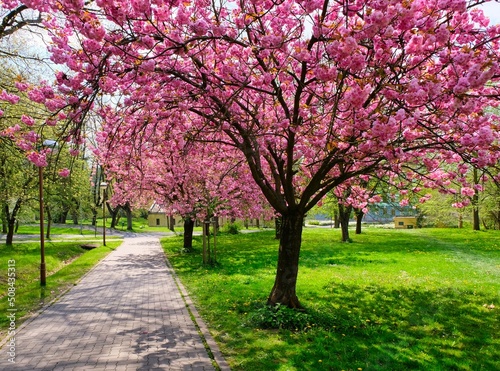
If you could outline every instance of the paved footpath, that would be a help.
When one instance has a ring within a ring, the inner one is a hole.
[[[172,270],[165,263],[165,258],[157,237],[141,237],[137,238],[126,238],[121,246],[111,253],[66,294],[19,330],[16,336],[16,364],[7,363],[6,346],[1,349],[0,370],[212,370],[216,369],[208,355],[196,326],[191,319],[185,302],[178,289]],[[190,309],[194,312],[197,323],[202,330],[207,330],[191,303]],[[220,354],[210,336],[204,333],[213,353]],[[223,359],[218,359],[221,370],[229,369]]]

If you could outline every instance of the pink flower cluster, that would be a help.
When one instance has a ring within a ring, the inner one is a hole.
[[[66,168],[62,169],[61,168],[58,172],[58,175],[64,178],[68,177],[70,174],[70,170]]]
[[[6,90],[1,90],[3,91],[0,94],[0,100],[6,101],[7,102],[11,104],[17,104],[19,101],[20,97],[14,94],[11,94],[5,91]]]
[[[46,167],[48,164],[46,159],[46,155],[43,153],[32,151],[27,154],[27,156],[28,160],[38,167]]]

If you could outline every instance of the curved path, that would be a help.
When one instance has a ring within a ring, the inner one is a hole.
[[[104,259],[79,282],[75,287],[33,319],[24,324],[16,335],[16,364],[7,363],[6,346],[2,349],[3,356],[0,365],[1,370],[200,370],[229,369],[188,297],[181,295],[175,275],[169,265],[156,237],[125,238],[123,244]],[[213,363],[202,341],[205,340],[216,359]],[[204,334],[202,339],[198,331],[198,325]],[[191,318],[190,310],[194,316],[196,325]],[[180,289],[186,294],[181,284]]]

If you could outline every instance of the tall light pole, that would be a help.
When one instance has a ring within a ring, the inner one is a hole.
[[[44,220],[44,203],[43,180],[43,167],[39,166],[39,196],[40,236],[40,251],[41,255],[40,272],[40,286],[46,286],[46,268],[45,259]],[[53,140],[43,140],[42,147],[56,148],[57,142]]]
[[[105,206],[107,194],[107,188],[108,184],[106,182],[102,182],[100,185],[101,190],[102,188],[103,194],[103,239],[103,246],[106,246],[106,221]]]
[[[44,244],[44,210],[43,187],[43,167],[39,166],[39,206],[40,228],[40,249],[41,253],[40,276],[40,285],[45,287],[46,283],[46,270]]]

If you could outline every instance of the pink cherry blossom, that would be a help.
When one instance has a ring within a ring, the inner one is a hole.
[[[461,195],[465,196],[470,197],[474,196],[476,191],[472,188],[468,187],[463,187],[460,192],[461,194]]]
[[[70,155],[75,157],[79,155],[80,154],[80,150],[77,148],[70,148],[69,151]]]
[[[400,201],[399,204],[400,206],[404,207],[409,205],[409,201],[408,199],[404,199]]]
[[[29,86],[29,84],[28,83],[20,82],[16,81],[15,84],[16,88],[20,91],[24,91],[23,92],[27,90]]]
[[[40,167],[45,167],[48,165],[45,154],[33,151],[31,153],[30,151],[27,155],[28,160],[32,162],[35,166]]]
[[[0,94],[0,100],[6,101],[7,102],[11,104],[17,104],[19,101],[20,97],[14,94],[11,94],[5,91],[6,90],[1,90],[3,91]]]
[[[30,116],[22,114],[21,121],[25,124],[30,127],[34,125],[35,124],[35,120]]]
[[[68,177],[70,174],[70,170],[66,168],[62,169],[61,168],[58,172],[58,175],[64,178]]]

